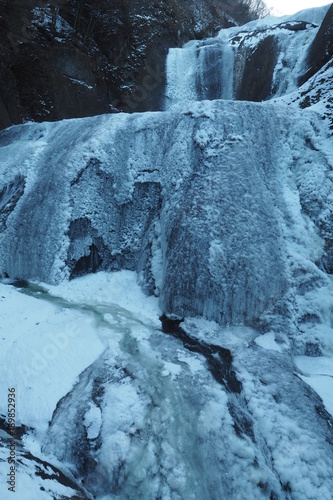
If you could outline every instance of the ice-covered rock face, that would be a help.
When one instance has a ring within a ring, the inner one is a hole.
[[[307,55],[305,73],[300,79],[300,83],[303,83],[317,72],[332,58],[333,52],[333,5],[331,5],[311,45]]]
[[[207,40],[190,42],[181,49],[170,49],[167,61],[167,81],[165,103],[166,110],[178,103],[208,99],[229,99],[248,100],[258,102],[289,93],[297,89],[300,81],[304,81],[309,66],[315,68],[310,76],[320,69],[330,57],[331,51],[329,34],[331,27],[331,11],[328,6],[310,11],[304,11],[289,17],[277,18],[270,17],[241,26],[221,30],[218,36]],[[318,29],[324,18],[323,26],[318,34]],[[310,59],[307,55],[311,46]],[[318,43],[321,49],[318,53]]]
[[[324,244],[315,234],[329,207],[316,204],[313,199],[322,188],[320,181],[311,196],[307,184],[313,181],[312,164],[320,164],[322,184],[330,182],[325,172],[330,168],[325,156],[312,145],[316,134],[316,118],[309,112],[309,118],[290,117],[289,107],[236,102],[216,101],[189,105],[185,110],[154,114],[107,116],[42,125],[27,125],[9,129],[1,134],[1,191],[2,195],[1,274],[12,278],[41,280],[45,282],[56,282],[100,269],[115,270],[123,269],[136,270],[144,290],[159,295],[162,312],[180,317],[199,315],[222,323],[259,325],[262,317],[275,316],[283,312],[284,321],[288,318],[288,290],[295,285],[290,278],[290,233],[300,240],[299,219],[303,217],[298,192],[291,192],[295,199],[290,205],[287,178],[309,168],[301,184],[301,200],[318,228],[307,227],[303,240],[315,247],[305,258],[313,263],[324,256]],[[296,149],[292,159],[290,145]]]

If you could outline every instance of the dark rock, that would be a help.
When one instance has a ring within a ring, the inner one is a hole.
[[[299,80],[299,85],[303,84],[325,65],[333,56],[333,3],[327,13],[316,36],[311,45],[308,53],[307,62],[307,66],[308,68],[304,75],[301,76]]]
[[[240,100],[249,100],[259,102],[270,98],[274,70],[277,59],[277,42],[275,36],[268,36],[260,41],[253,51],[249,52],[248,48],[243,52],[241,46],[239,50],[239,56],[245,59],[245,63],[242,78],[240,82],[239,87],[235,89],[236,93],[236,98]]]
[[[88,218],[80,218],[71,222],[69,230],[69,235],[71,243],[69,250],[69,261],[68,265],[70,270],[70,277],[73,278],[81,276],[88,273],[95,273],[97,270],[102,268],[103,260],[111,260],[110,252],[104,243],[103,238],[98,235],[98,231],[93,228],[91,222]],[[86,253],[76,257],[75,254],[75,246],[80,239],[87,239],[90,241],[86,246]]]
[[[242,389],[242,384],[237,378],[235,373],[232,369],[232,356],[230,350],[216,345],[208,344],[192,337],[181,327],[182,320],[177,320],[171,319],[163,314],[160,318],[162,325],[162,331],[173,336],[182,342],[185,348],[192,352],[198,353],[206,358],[208,367],[216,381],[224,386],[228,392],[239,394]]]
[[[323,355],[321,350],[319,346],[318,345],[311,342],[307,342],[305,346],[305,355],[311,357],[318,357]]]
[[[13,1],[0,0],[0,129],[27,120],[39,121],[88,116],[121,110],[129,112],[161,109],[161,103],[165,82],[165,59],[169,46],[180,46],[189,39],[205,37],[216,33],[218,29],[232,25],[233,18],[244,23],[254,17],[245,1],[243,5],[237,1],[199,0],[189,3],[182,0],[176,0],[157,2],[120,0],[112,1],[53,0],[49,2],[42,0],[35,2],[31,0]]]

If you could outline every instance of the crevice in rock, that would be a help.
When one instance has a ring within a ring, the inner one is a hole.
[[[232,356],[229,350],[222,347],[205,343],[191,337],[186,333],[180,325],[183,320],[175,320],[168,318],[165,314],[160,317],[163,332],[171,335],[182,342],[185,348],[192,352],[199,353],[205,357],[209,369],[216,381],[224,386],[229,393],[233,393],[240,394],[242,389],[242,384],[237,378],[235,373],[232,369]]]

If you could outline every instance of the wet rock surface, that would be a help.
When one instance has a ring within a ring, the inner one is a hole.
[[[278,53],[277,46],[277,40],[272,36],[268,36],[263,40],[252,50],[245,50],[245,54],[242,54],[242,48],[239,49],[240,53],[246,60],[241,80],[237,87],[235,98],[241,100],[248,100],[258,102],[269,99],[271,95],[273,76],[277,60]]]
[[[304,83],[324,66],[333,56],[333,5],[331,5],[320,27],[320,28],[309,49],[306,63],[308,68],[304,75],[300,76],[299,82],[300,86]]]

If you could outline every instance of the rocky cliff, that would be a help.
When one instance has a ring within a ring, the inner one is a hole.
[[[303,11],[289,17],[277,18],[267,18],[243,26],[220,30],[218,36],[203,40],[192,41],[181,50],[171,49],[167,60],[168,86],[166,92],[166,108],[185,101],[210,99],[233,99],[259,102],[293,93],[328,64],[332,57],[332,43],[333,11],[332,7],[326,6],[315,11]],[[306,101],[302,105],[306,108]]]
[[[39,121],[88,116],[120,110],[131,112],[160,109],[165,80],[165,57],[170,46],[179,46],[191,38],[201,38],[216,33],[220,28],[249,20],[252,15],[246,3],[233,0],[198,0],[189,3],[182,0],[162,1],[108,1],[40,0],[36,2],[31,0],[0,0],[0,128],[28,120]]]

